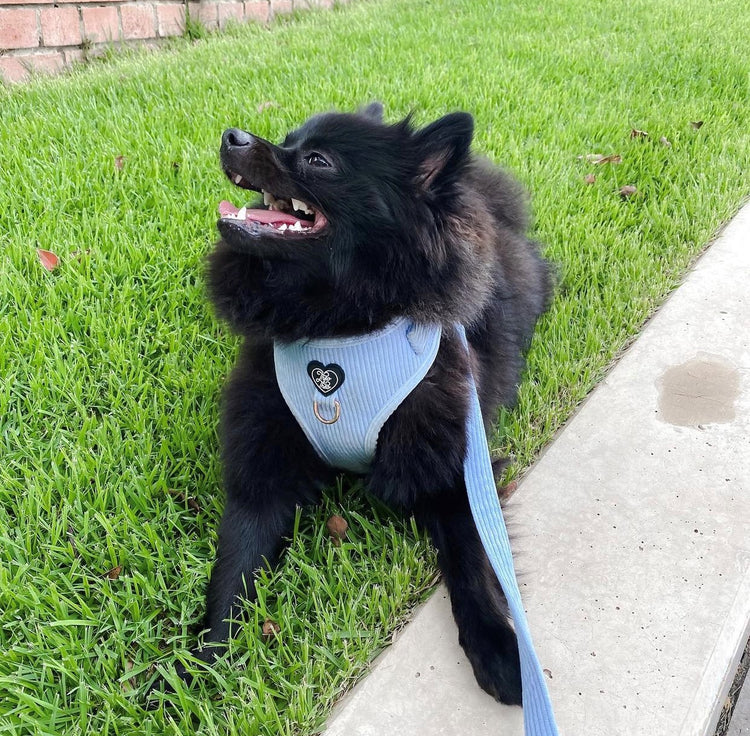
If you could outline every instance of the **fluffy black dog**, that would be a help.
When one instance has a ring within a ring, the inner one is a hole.
[[[208,281],[215,310],[245,339],[239,361],[225,390],[222,426],[226,503],[219,533],[218,552],[207,594],[206,645],[199,657],[210,663],[231,633],[228,619],[239,616],[238,599],[254,597],[253,573],[267,562],[273,564],[292,530],[297,505],[312,504],[337,473],[318,457],[281,396],[274,373],[273,342],[357,335],[377,330],[399,317],[443,326],[438,355],[426,376],[383,425],[366,483],[371,494],[415,517],[431,534],[450,594],[460,639],[480,686],[503,703],[521,703],[519,656],[504,597],[491,569],[472,520],[463,479],[469,370],[475,374],[486,427],[495,417],[499,405],[513,405],[523,364],[523,350],[552,293],[550,272],[536,245],[527,239],[525,199],[518,186],[491,163],[470,153],[474,121],[468,113],[452,113],[419,130],[407,119],[392,125],[382,123],[382,107],[376,103],[354,114],[327,113],[312,117],[279,146],[235,128],[224,132],[220,157],[225,174],[239,187],[263,193],[264,205],[240,209],[222,201],[218,226],[222,239],[209,259]],[[465,324],[472,353],[469,359],[456,334],[454,324]]]

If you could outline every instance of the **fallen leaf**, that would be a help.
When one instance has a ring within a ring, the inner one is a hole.
[[[704,124],[704,120],[699,120],[701,121],[691,121],[690,124],[695,130],[700,129]]]
[[[627,185],[620,188],[620,195],[623,199],[627,199],[639,193],[635,186]]]
[[[195,499],[188,497],[182,492],[177,490],[172,489],[168,489],[168,493],[183,503],[187,503],[190,509],[194,511],[197,514],[202,512],[202,509],[199,504]]]
[[[505,501],[510,498],[517,489],[518,485],[517,480],[513,480],[504,486],[498,488],[498,495],[501,501]]]
[[[665,136],[661,136],[659,140],[659,141],[663,146],[667,147],[671,147],[671,143]]]
[[[37,253],[42,265],[46,270],[51,271],[58,267],[60,260],[57,255],[50,251],[41,249],[37,249]]]
[[[587,174],[584,178],[584,182],[589,185],[591,185],[595,183],[596,179],[595,175],[591,174]]]
[[[134,689],[137,684],[134,678],[127,679],[121,679],[120,683],[122,692],[127,693]],[[131,660],[126,660],[124,667],[124,673],[126,674],[132,670],[135,663]]]
[[[620,164],[622,159],[621,155],[615,154],[611,154],[609,155],[600,157],[598,160],[593,160],[592,162],[598,165],[609,163],[616,164]]]
[[[115,580],[118,579],[122,570],[122,566],[119,565],[109,570],[106,574],[106,577],[111,580]]]
[[[591,153],[584,156],[578,156],[577,159],[586,161],[597,165],[607,163],[621,163],[621,156],[617,154],[606,155]]]
[[[270,619],[266,619],[262,626],[262,632],[263,636],[267,641],[276,636],[280,632],[280,628],[279,624],[274,621]]]
[[[123,155],[119,155],[115,157],[114,162],[115,168],[118,170],[122,170],[124,166],[124,157]]]
[[[348,524],[344,518],[338,515],[334,515],[329,518],[326,525],[330,536],[335,546],[340,546],[341,540],[346,537],[346,532],[348,528]]]
[[[273,101],[266,101],[258,105],[257,111],[261,113],[268,109],[274,108],[278,108],[279,104]]]
[[[649,134],[645,131],[640,130],[636,129],[631,129],[630,137],[633,138],[647,138]]]
[[[83,251],[77,251],[79,250],[74,251],[70,254],[70,258],[73,259],[79,259],[84,255],[90,255],[91,251],[91,249],[87,249]]]

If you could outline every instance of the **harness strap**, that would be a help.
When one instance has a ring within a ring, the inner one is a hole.
[[[522,699],[524,718],[524,731],[526,736],[559,736],[544,675],[534,649],[529,628],[515,574],[510,544],[494,480],[477,391],[473,376],[469,371],[470,387],[470,406],[467,427],[467,453],[464,465],[464,477],[473,517],[486,553],[504,592],[512,617],[519,647],[522,681]],[[457,330],[468,354],[468,345],[464,327],[457,324]]]

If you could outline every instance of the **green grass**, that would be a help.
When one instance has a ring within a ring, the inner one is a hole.
[[[382,99],[392,120],[414,109],[421,123],[452,109],[470,109],[477,119],[476,147],[513,170],[533,193],[536,235],[560,269],[561,283],[555,306],[539,327],[517,410],[504,413],[495,446],[515,455],[514,474],[521,472],[585,396],[715,233],[750,193],[750,101],[746,47],[750,24],[744,0],[522,0],[385,0],[305,15],[267,30],[250,26],[157,53],[112,58],[66,77],[0,92],[0,734],[311,734],[320,726],[337,695],[354,681],[435,580],[434,559],[427,543],[411,526],[346,487],[331,490],[322,509],[301,515],[290,553],[278,571],[264,578],[257,605],[248,607],[249,623],[225,662],[192,691],[179,688],[175,706],[147,713],[141,707],[152,664],[186,656],[194,640],[191,628],[200,618],[221,504],[216,428],[218,395],[238,342],[212,318],[202,287],[202,259],[212,244],[217,201],[238,196],[217,168],[220,131],[235,124],[276,140],[313,111]],[[349,539],[338,549],[329,542],[324,520],[339,512],[350,522]],[[63,262],[52,274],[40,267],[35,248],[54,250]],[[590,153],[621,154],[622,164],[596,166],[578,158]],[[279,623],[280,634],[265,641],[260,632],[267,617]],[[624,201],[617,192],[623,184],[637,186],[639,195]],[[648,139],[630,139],[631,128],[649,131]]]

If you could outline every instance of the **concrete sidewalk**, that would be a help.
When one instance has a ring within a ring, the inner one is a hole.
[[[508,509],[521,588],[542,666],[546,668],[561,735],[571,736],[711,736],[750,630],[750,205],[746,206],[705,254],[687,278],[523,480]],[[372,672],[343,700],[328,723],[327,736],[520,736],[523,732],[521,709],[500,706],[478,689],[461,649],[444,589],[440,588],[375,665]]]

